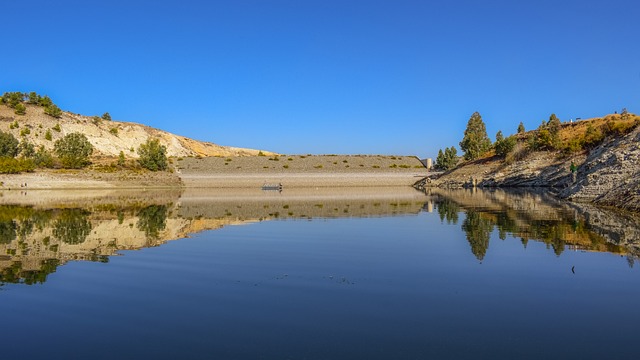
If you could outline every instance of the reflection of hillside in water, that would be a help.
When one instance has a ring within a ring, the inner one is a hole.
[[[359,217],[416,214],[420,212],[426,199],[424,195],[410,188],[356,189],[351,189],[286,191],[281,193],[245,190],[203,191],[193,190],[181,191],[74,191],[49,191],[5,192],[0,199],[0,282],[44,283],[47,275],[55,271],[57,266],[73,260],[108,262],[109,257],[121,250],[131,250],[160,245],[170,240],[183,238],[192,233],[251,222],[284,218]]]
[[[82,192],[56,191],[4,192],[0,198],[0,283],[42,283],[58,266],[74,260],[106,262],[121,250],[132,250],[160,245],[170,240],[183,238],[201,231],[265,220],[353,217],[369,217],[417,214],[421,211],[434,212],[446,223],[458,225],[465,234],[472,253],[480,260],[484,259],[490,246],[491,235],[495,230],[500,239],[506,239],[508,234],[521,240],[525,247],[529,241],[541,241],[558,256],[567,248],[609,252],[626,256],[631,266],[640,253],[640,221],[636,217],[612,213],[588,206],[564,203],[542,194],[496,191],[452,191],[432,190],[427,196],[410,188],[341,188],[337,189],[301,189],[270,192],[243,189],[167,191],[118,191]]]
[[[496,229],[500,239],[505,240],[508,234],[520,239],[525,248],[530,240],[544,242],[558,257],[566,248],[593,251],[603,251],[627,256],[631,267],[640,254],[640,218],[630,214],[615,213],[588,205],[561,202],[546,194],[540,193],[496,190],[490,191],[468,190],[445,190],[433,189],[429,193],[434,200],[436,209],[442,221],[451,224],[460,224],[470,245],[472,252],[478,260],[483,260],[489,247],[491,233]]]

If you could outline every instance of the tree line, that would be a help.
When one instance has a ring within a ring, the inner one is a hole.
[[[562,125],[561,121],[555,114],[551,114],[547,121],[543,120],[539,127],[525,135],[526,131],[523,122],[519,123],[515,134],[505,137],[501,130],[495,134],[495,142],[491,141],[487,134],[485,123],[478,112],[474,112],[468,121],[462,141],[459,143],[460,149],[464,152],[463,159],[467,161],[475,160],[493,151],[496,156],[512,161],[520,142],[524,150],[533,151],[560,151],[565,154],[569,154],[592,148],[602,142],[607,135],[619,135],[626,134],[640,124],[640,118],[635,117],[636,121],[632,122],[626,120],[633,119],[625,108],[621,113],[606,117],[606,121],[599,127],[588,124],[584,133],[572,137],[566,141],[562,141],[560,135]],[[436,159],[435,168],[446,171],[455,168],[460,161],[455,146],[448,148],[440,149]]]
[[[50,97],[46,95],[42,96],[34,92],[5,92],[0,99],[0,102],[8,106],[13,109],[16,115],[25,115],[27,109],[26,104],[35,105],[40,106],[44,108],[44,113],[55,118],[60,118],[62,115],[62,110],[55,104],[53,102]],[[109,121],[112,120],[111,115],[106,111],[100,118],[100,119]]]

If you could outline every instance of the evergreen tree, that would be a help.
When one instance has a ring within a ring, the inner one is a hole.
[[[520,122],[517,129],[517,133],[520,134],[525,132],[525,128],[523,122]]]
[[[460,147],[464,152],[464,158],[467,160],[474,160],[478,158],[491,148],[491,141],[487,135],[486,128],[481,116],[478,112],[474,112],[468,122],[467,127],[464,133],[464,137],[460,143]]]
[[[112,119],[110,114],[108,113],[110,112],[106,112],[102,115],[102,119],[104,120],[111,121]]]
[[[457,165],[458,159],[456,147],[452,146],[451,147],[447,149],[446,148],[444,153],[445,161],[445,162],[447,169],[452,169]]]
[[[444,169],[444,155],[442,149],[439,149],[438,154],[436,160],[435,167],[439,169]]]
[[[555,114],[551,114],[551,115],[547,124],[549,130],[552,135],[557,134],[559,133],[561,125],[560,121]]]
[[[496,137],[496,143],[500,142],[500,141],[504,140],[504,137],[501,130],[499,130],[496,134],[495,139]]]
[[[441,170],[445,170],[446,171],[452,169],[456,166],[458,161],[457,152],[456,148],[452,146],[449,148],[445,148],[444,153],[440,148],[438,155],[436,159],[436,163],[435,167]]]

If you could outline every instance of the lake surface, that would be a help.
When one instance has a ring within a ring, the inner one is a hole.
[[[0,198],[0,304],[4,310],[0,326],[3,343],[0,355],[7,359],[75,358],[92,359],[175,359],[567,359],[636,358],[640,292],[640,223],[639,218],[582,205],[560,203],[543,194],[470,191],[421,193],[409,188],[266,191],[243,190],[167,192],[3,192]]]

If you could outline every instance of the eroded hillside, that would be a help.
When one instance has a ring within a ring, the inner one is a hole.
[[[49,150],[53,149],[55,141],[70,133],[79,132],[85,135],[94,147],[94,157],[117,157],[121,151],[129,158],[138,158],[136,149],[150,138],[159,138],[162,145],[166,146],[168,156],[240,156],[257,155],[259,150],[222,146],[207,142],[198,141],[147,126],[135,123],[109,120],[105,120],[99,117],[86,116],[63,111],[59,118],[47,115],[43,107],[32,104],[25,104],[26,111],[24,115],[17,115],[14,109],[0,102],[0,130],[11,134],[17,139],[27,139],[37,147],[42,146]],[[270,155],[273,153],[263,150],[264,154]]]

